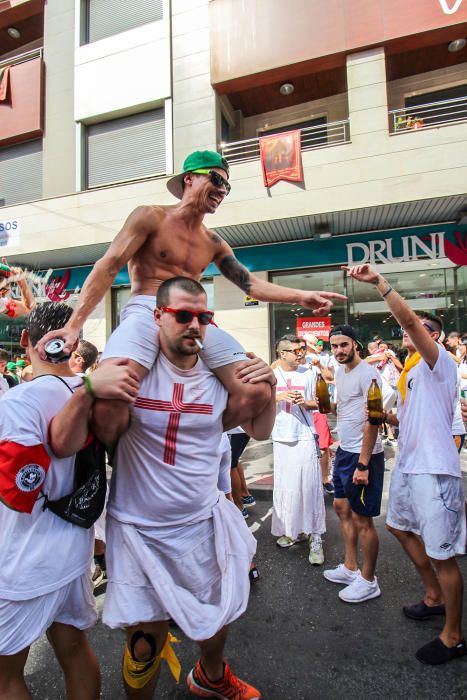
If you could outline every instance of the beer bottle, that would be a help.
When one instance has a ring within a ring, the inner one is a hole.
[[[319,412],[323,414],[327,414],[331,412],[330,398],[327,383],[319,372],[317,379],[315,392],[316,390],[316,396],[317,396]]]
[[[368,420],[371,425],[382,425],[383,421],[383,405],[382,392],[377,382],[376,378],[374,378],[369,388],[367,398]]]

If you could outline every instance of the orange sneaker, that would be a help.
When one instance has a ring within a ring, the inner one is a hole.
[[[222,700],[261,700],[261,693],[256,689],[235,676],[231,671],[226,661],[224,663],[224,674],[222,679],[217,682],[213,682],[208,679],[199,661],[187,676],[187,682],[190,692],[197,696],[207,698],[218,698]]]

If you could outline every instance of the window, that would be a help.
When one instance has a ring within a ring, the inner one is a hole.
[[[325,145],[328,141],[327,130],[327,120],[326,116],[320,117],[297,123],[284,126],[281,126],[259,131],[258,136],[260,137],[300,129],[307,129],[311,127],[316,127],[312,132],[306,132],[301,134],[301,144],[302,148],[312,145],[313,146]]]
[[[42,140],[36,140],[0,149],[0,200],[3,206],[40,199],[42,195]]]
[[[145,24],[163,19],[163,0],[138,0],[134,3],[130,0],[86,0],[86,34],[85,43],[94,42],[104,38],[124,32]]]
[[[413,113],[413,117],[415,121],[418,116],[423,123],[423,126],[430,126],[443,123],[467,119],[467,84],[423,94],[411,97],[405,99],[406,114]],[[436,103],[450,100],[448,104],[436,105]],[[432,105],[429,107],[423,107],[419,108],[420,105]]]
[[[165,174],[166,170],[165,122],[164,107],[146,112],[88,126],[86,132],[86,186],[90,188],[107,184],[148,176]]]

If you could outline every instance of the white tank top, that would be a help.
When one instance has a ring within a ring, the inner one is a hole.
[[[131,424],[120,439],[117,448],[107,511],[118,520],[143,527],[186,524],[210,517],[212,508],[219,498],[217,486],[220,458],[219,449],[222,432],[222,415],[227,403],[228,392],[199,357],[194,368],[185,371],[177,368],[160,352],[154,366],[142,382],[137,400],[131,409]]]

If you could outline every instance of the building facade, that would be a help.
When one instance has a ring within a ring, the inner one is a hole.
[[[314,320],[303,308],[254,302],[209,266],[203,281],[218,323],[254,352],[269,359],[278,336],[302,328],[327,328],[329,323],[350,322],[357,327],[364,341],[376,332],[391,341],[401,334],[376,294],[346,280],[340,265],[369,260],[376,263],[415,308],[440,312],[448,329],[466,329],[467,177],[467,0],[373,0],[290,0],[262,0],[240,3],[235,0],[32,0],[0,1],[0,83],[5,87],[5,68],[9,73],[5,99],[0,100],[0,256],[29,269],[38,297],[72,299],[131,211],[140,204],[175,204],[165,184],[191,150],[208,148],[221,151],[231,164],[232,193],[207,223],[230,243],[243,263],[262,278],[296,288],[346,292],[348,301],[334,306],[331,318]],[[300,128],[303,183],[282,181],[264,188],[259,149],[259,137]],[[84,327],[84,336],[102,348],[129,294],[128,272],[124,269]],[[0,320],[0,343],[15,352],[22,321]]]

